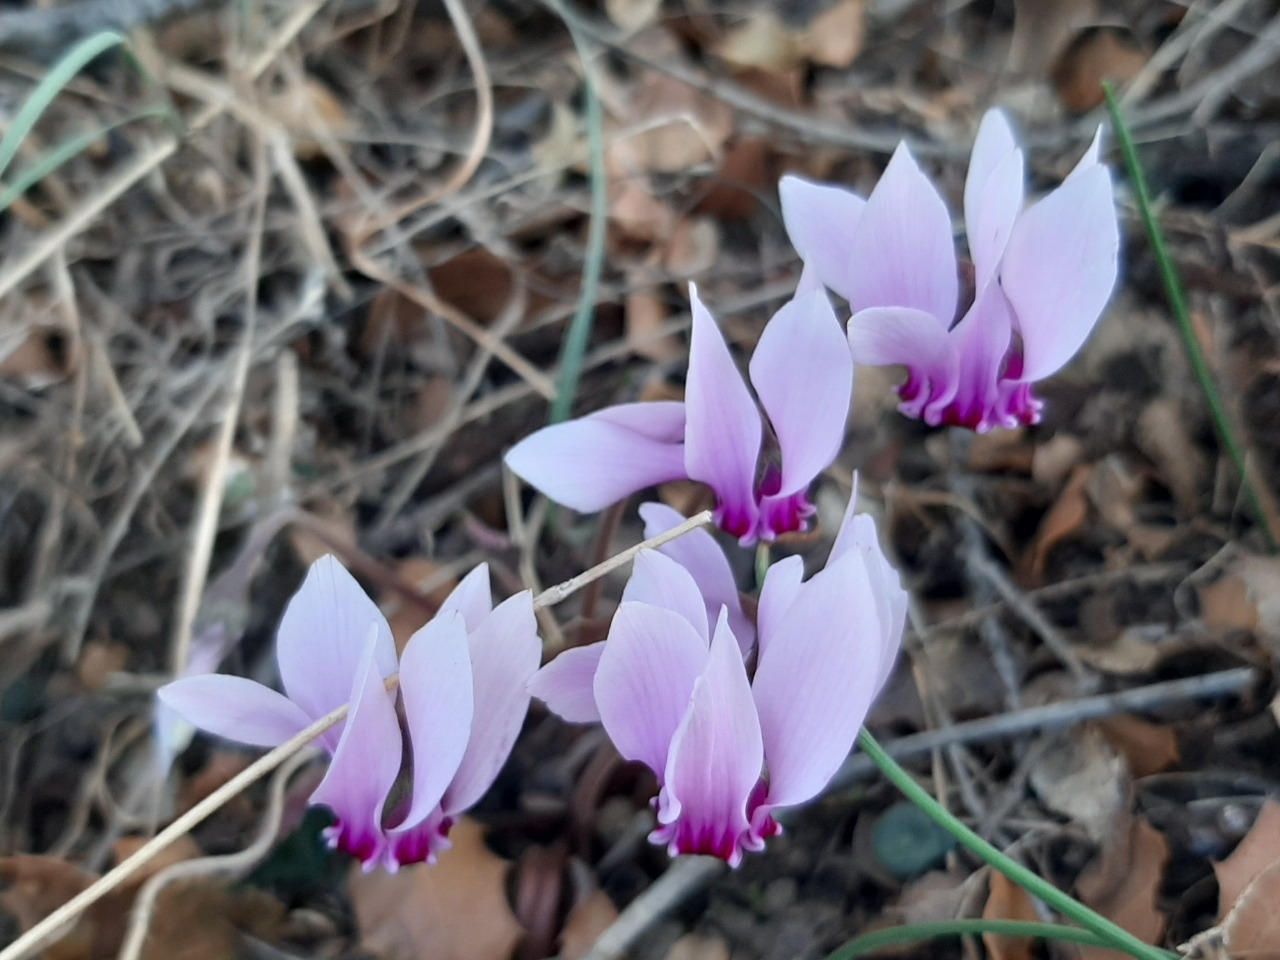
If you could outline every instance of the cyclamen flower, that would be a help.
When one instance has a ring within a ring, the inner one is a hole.
[[[600,721],[623,757],[647,764],[658,776],[661,791],[655,801],[658,827],[649,838],[675,854],[712,854],[736,866],[745,851],[760,851],[766,839],[780,831],[772,812],[809,801],[825,787],[850,751],[872,701],[887,678],[900,646],[907,597],[879,548],[871,518],[854,515],[852,503],[825,569],[804,582],[802,559],[792,556],[769,568],[759,600],[754,676],[749,675],[746,655],[753,645],[736,631],[734,604],[722,603],[710,619],[704,584],[718,580],[719,563],[706,563],[715,544],[703,530],[689,534],[675,543],[695,542],[698,576],[662,552],[641,551],[606,641],[561,654],[534,677],[530,690],[567,721]],[[648,513],[654,527],[671,522],[661,507]]]
[[[749,366],[755,399],[735,366],[724,338],[691,283],[692,328],[685,401],[620,404],[576,420],[544,428],[517,444],[504,459],[514,472],[555,501],[584,512],[599,510],[649,486],[686,477],[707,484],[717,496],[716,523],[746,545],[803,528],[813,509],[806,496],[809,483],[835,458],[842,440],[853,380],[853,364],[825,290],[803,284],[801,292],[779,310],[764,328]]]
[[[930,422],[965,426],[979,431],[1039,422],[1042,403],[1033,396],[1032,384],[1058,371],[1074,355],[1096,324],[1116,282],[1119,235],[1110,172],[1098,162],[1101,132],[1063,184],[1024,211],[1023,155],[1002,112],[993,109],[984,116],[974,145],[964,195],[964,214],[975,280],[972,303],[958,303],[959,288],[950,214],[937,190],[919,168],[906,145],[900,145],[868,199],[840,188],[785,176],[780,185],[785,223],[793,245],[823,283],[848,300],[852,313],[847,332],[855,361],[867,365],[906,365],[909,378],[898,388],[902,413]]]
[[[385,680],[397,670],[396,647],[387,621],[351,575],[331,556],[316,562],[284,613],[277,636],[277,660],[285,695],[245,678],[211,674],[180,679],[160,689],[159,698],[187,721],[212,734],[255,746],[274,747],[344,704],[351,704],[347,718],[316,740],[332,757],[326,774],[310,801],[330,807],[338,822],[324,833],[328,842],[360,859],[366,872],[381,864],[392,872],[402,864],[435,860],[456,817],[482,797],[503,765],[520,730],[528,705],[527,683],[539,666],[541,651],[529,592],[521,593],[493,608],[486,564],[475,569],[454,590],[434,618],[412,636],[401,657],[399,691],[407,727],[412,772],[408,802],[386,810],[406,758],[394,693],[386,691]]]

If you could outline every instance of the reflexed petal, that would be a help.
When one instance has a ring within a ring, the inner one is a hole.
[[[460,613],[463,618],[466,631],[470,632],[476,629],[493,608],[488,563],[481,563],[470,572],[451,592],[441,605],[438,614],[453,611]]]
[[[724,552],[711,534],[704,529],[696,529],[664,545],[658,551],[677,561],[692,575],[704,599],[708,614],[708,625],[717,621],[722,605],[729,609],[729,623],[745,654],[754,644],[755,628],[742,609],[741,598],[733,572]],[[645,524],[644,536],[651,539],[685,522],[686,517],[664,504],[652,502],[639,505],[639,512]]]
[[[605,645],[605,640],[587,645],[565,650],[540,669],[529,682],[529,692],[565,721],[575,723],[594,723],[602,721],[595,699],[594,684],[596,674]]]
[[[774,563],[768,568],[760,594],[757,615],[758,645],[759,656],[762,656],[770,638],[777,634],[786,615],[799,593],[804,572],[804,563],[800,556],[790,556]]]
[[[397,670],[396,648],[386,619],[350,573],[332,556],[324,556],[312,565],[301,587],[287,605],[277,633],[277,658],[284,692],[314,720],[347,703],[353,681],[372,627],[376,629],[373,658],[379,676],[385,678]]]
[[[1022,337],[1024,363],[1019,379],[1035,381],[1055,373],[1075,354],[1095,325],[1116,283],[1119,239],[1117,218],[1110,175],[1106,167],[1095,166],[1060,186],[1020,216],[1014,227],[1001,268],[1001,283],[1014,311]]]
[[[474,716],[469,742],[455,777],[440,803],[445,815],[451,817],[472,806],[489,788],[505,763],[523,724],[529,701],[528,684],[538,669],[541,658],[541,648],[530,592],[524,591],[499,604],[468,638],[474,693]]]
[[[677,402],[630,403],[608,408],[586,417],[543,428],[520,442],[506,454],[505,461],[512,471],[554,501],[583,512],[599,511],[641,489],[685,476],[684,430],[685,405]]]
[[[853,237],[851,257],[857,268],[848,299],[853,313],[872,307],[908,307],[932,314],[945,328],[951,324],[957,310],[958,274],[950,215],[939,193],[920,170],[905,144],[898,148],[868,201]]]
[[[1012,428],[1018,423],[1002,415],[1000,378],[1012,339],[1012,317],[1000,286],[993,283],[980,292],[976,302],[951,334],[959,364],[957,390],[950,407],[944,414],[945,422],[985,432],[994,426]]]
[[[790,174],[780,180],[779,189],[783,218],[789,239],[807,268],[812,267],[823,284],[847,298],[850,278],[855,268],[851,248],[851,237],[867,201],[845,188],[812,182]]]
[[[901,578],[881,549],[874,520],[869,514],[855,513],[856,501],[856,475],[854,493],[850,500],[841,529],[828,560],[828,566],[832,566],[847,553],[856,552],[861,554],[871,583],[872,593],[875,598],[877,618],[881,626],[880,667],[877,675],[876,692],[882,689],[892,670],[900,650],[908,608],[908,594],[901,586]]]
[[[706,642],[710,642],[710,634],[707,607],[696,582],[688,571],[675,560],[654,550],[643,550],[635,558],[633,572],[623,592],[622,602],[634,601],[671,610],[684,616]]]
[[[845,338],[826,292],[816,292],[787,302],[765,327],[749,366],[751,379],[762,406],[773,427],[780,445],[782,474],[780,488],[770,494],[781,498],[805,490],[817,474],[833,461],[842,443],[853,385],[853,363]]]
[[[760,780],[763,762],[761,730],[744,665],[724,615],[718,621],[704,669],[695,684],[689,706],[673,739],[659,802],[658,819],[661,824],[674,826],[674,831],[661,832],[677,853],[709,853],[727,860],[732,866],[740,862],[744,841],[755,847],[747,838],[749,830],[747,803]]]
[[[624,759],[641,761],[661,776],[665,768],[671,740],[689,705],[694,683],[708,658],[708,645],[683,616],[668,610],[638,603],[623,603],[615,614],[596,674],[594,685],[595,698],[605,730]]]
[[[941,322],[931,314],[914,309],[889,307],[864,310],[851,316],[848,327],[850,348],[856,362],[869,365],[906,365],[909,372],[908,380],[899,388],[903,412],[910,416],[933,416],[950,402],[956,391],[958,372],[958,358],[949,333]]]
[[[1069,181],[1099,164],[1104,127],[1100,124],[1097,129],[1091,143],[1064,182]]]
[[[1023,203],[1024,177],[1022,157],[1007,119],[1001,110],[991,109],[984,116],[973,145],[964,193],[964,210],[969,248],[976,268],[977,286],[981,289],[995,270],[1010,229]]]
[[[756,404],[739,373],[714,319],[699,299],[694,284],[689,285],[693,316],[685,405],[687,418],[684,459],[687,476],[711,486],[720,501],[716,513],[718,525],[744,542],[753,541],[756,516],[754,485],[763,427]]]
[[[259,747],[274,747],[287,740],[309,725],[313,720],[301,708],[278,692],[245,678],[214,674],[204,674],[177,680],[160,688],[157,693],[160,702],[197,728],[219,737]]]
[[[400,690],[413,758],[411,805],[397,826],[397,833],[420,824],[437,808],[446,789],[457,773],[471,735],[474,711],[473,677],[466,625],[461,613],[443,610],[410,638],[401,659]]]
[[[981,290],[995,277],[1012,228],[1022,208],[1024,197],[1023,157],[1021,150],[1013,150],[996,166],[975,202],[977,206],[971,211],[966,207],[966,226],[971,254],[975,269],[976,289]]]
[[[807,581],[762,653],[753,682],[753,692],[760,719],[769,783],[765,804],[754,816],[761,821],[772,807],[793,805],[810,799],[824,787],[848,754],[872,700],[879,669],[880,627],[870,581],[860,556],[851,552]]]
[[[330,843],[359,858],[366,872],[373,869],[386,856],[387,842],[381,824],[383,808],[400,771],[402,756],[401,734],[392,697],[386,690],[376,667],[376,640],[369,640],[365,653],[354,673],[354,684],[351,690],[351,710],[325,777],[312,795],[311,803],[329,806],[339,821],[324,833]]]

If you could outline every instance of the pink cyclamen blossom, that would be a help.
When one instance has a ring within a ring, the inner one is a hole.
[[[692,328],[685,401],[620,404],[576,420],[543,428],[514,446],[504,459],[513,471],[555,501],[585,512],[599,510],[646,487],[686,477],[707,484],[717,496],[716,523],[746,545],[803,528],[813,509],[807,498],[808,484],[835,458],[843,437],[853,379],[853,364],[829,299],[814,280],[782,307],[764,328],[748,368],[755,398],[735,365],[722,334],[691,283]]]
[[[1032,384],[1056,372],[1076,353],[1096,323],[1116,282],[1119,236],[1110,172],[1099,161],[1100,133],[1063,184],[1024,210],[1024,159],[1004,114],[994,109],[985,115],[974,145],[964,193],[965,226],[974,269],[974,295],[971,304],[959,303],[960,291],[950,215],[938,191],[919,168],[905,144],[899,146],[875,189],[866,200],[847,190],[788,176],[779,185],[788,234],[807,267],[850,303],[849,340],[855,361],[870,365],[906,365],[909,377],[899,388],[902,412],[935,425],[943,423],[984,430],[1039,422],[1041,403],[1032,393]]]
[[[780,829],[772,812],[809,801],[825,787],[850,751],[872,701],[888,677],[900,646],[907,596],[880,549],[871,518],[853,513],[852,502],[825,568],[804,582],[802,559],[792,556],[770,567],[760,595],[754,646],[755,674],[749,675],[751,640],[745,642],[734,622],[742,615],[736,598],[709,610],[707,585],[718,594],[727,563],[710,560],[717,547],[707,533],[698,530],[674,542],[685,546],[680,561],[694,560],[693,571],[663,552],[641,551],[606,641],[563,653],[535,675],[529,689],[567,721],[601,722],[623,757],[647,764],[658,776],[661,790],[655,801],[658,826],[649,838],[674,854],[709,853],[737,865],[745,851],[756,851]],[[646,518],[652,530],[671,526],[681,518],[668,508],[647,504]]]
[[[277,658],[284,694],[244,678],[212,674],[183,678],[160,689],[160,700],[193,725],[218,736],[261,747],[275,747],[342,705],[351,704],[347,718],[316,741],[332,756],[328,771],[310,801],[330,807],[338,822],[326,831],[326,841],[360,859],[366,872],[381,864],[392,872],[402,864],[435,860],[456,817],[480,799],[498,774],[520,730],[528,705],[527,685],[540,663],[541,647],[528,591],[492,606],[487,565],[477,567],[454,590],[434,618],[411,637],[397,666],[395,644],[387,621],[351,575],[332,556],[316,561],[283,615],[277,637]],[[397,716],[396,697],[384,683],[398,669],[412,771],[408,800],[386,810],[406,760],[404,739]]]

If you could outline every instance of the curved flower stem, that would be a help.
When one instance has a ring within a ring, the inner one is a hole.
[[[1122,115],[1112,85],[1104,81],[1104,93],[1116,136],[1133,188],[1135,199],[1161,273],[1171,311],[1176,319],[1192,366],[1206,400],[1216,430],[1239,476],[1243,492],[1261,532],[1273,552],[1278,548],[1278,538],[1248,467],[1245,450],[1236,433],[1232,419],[1219,391],[1214,374],[1205,356],[1193,326],[1184,288],[1177,268],[1170,254],[1153,206],[1144,171],[1132,137]]]
[[[1079,943],[1099,947],[1111,947],[1111,941],[1092,932],[1075,927],[1045,923],[1005,920],[968,919],[904,925],[869,933],[855,938],[827,956],[826,960],[854,960],[889,946],[942,937],[971,935],[992,934]]]
[[[945,809],[887,754],[871,734],[865,728],[859,733],[858,744],[876,766],[906,797],[965,847],[989,865],[1059,912],[1090,932],[1107,941],[1108,945],[1140,960],[1170,960],[1175,954],[1143,942],[1135,936],[1064,893],[981,838]]]

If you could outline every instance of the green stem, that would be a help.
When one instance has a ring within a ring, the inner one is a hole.
[[[1130,131],[1121,114],[1120,107],[1111,83],[1104,83],[1104,92],[1116,135],[1134,191],[1136,202],[1160,270],[1169,304],[1177,322],[1194,371],[1206,400],[1217,432],[1241,480],[1242,488],[1250,508],[1271,549],[1276,551],[1278,543],[1257,490],[1249,476],[1244,447],[1237,438],[1229,413],[1218,389],[1214,375],[1195,333],[1180,275],[1170,254],[1152,202],[1143,167]]]
[[[577,308],[567,331],[562,351],[556,394],[549,417],[549,423],[554,424],[568,419],[577,390],[584,356],[591,332],[603,264],[607,222],[607,200],[602,111],[594,80],[590,52],[580,37],[573,23],[561,6],[561,0],[548,0],[549,4],[564,21],[582,63],[586,122],[590,162],[591,206],[581,291]]]
[[[829,955],[825,960],[855,960],[889,946],[942,937],[990,934],[1071,942],[1101,947],[1112,946],[1109,940],[1091,932],[1074,927],[1045,923],[1005,920],[968,919],[904,925],[865,934],[850,941]]]
[[[1064,893],[984,840],[953,816],[892,759],[865,728],[859,733],[858,744],[883,774],[912,802],[971,852],[1034,896],[1087,930],[1106,940],[1110,946],[1141,960],[1170,960],[1175,954],[1147,944],[1119,926]]]

